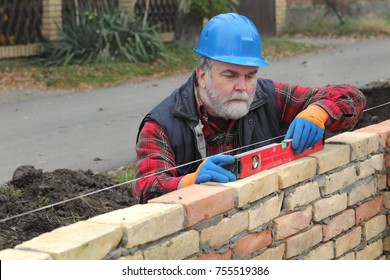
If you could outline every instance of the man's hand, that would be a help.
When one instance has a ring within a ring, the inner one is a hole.
[[[182,188],[195,184],[204,183],[202,182],[212,181],[225,183],[227,182],[236,180],[236,176],[232,173],[223,167],[225,165],[234,163],[235,159],[233,156],[227,155],[217,155],[206,158],[194,173],[187,174],[183,179],[181,185]]]
[[[326,111],[317,105],[309,105],[306,109],[299,113],[291,124],[285,136],[285,139],[292,139],[292,147],[296,154],[302,153],[305,149],[312,146],[316,143],[323,137],[325,126],[325,124],[329,117]]]

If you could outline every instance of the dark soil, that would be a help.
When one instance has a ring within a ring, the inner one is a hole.
[[[0,193],[0,220],[31,211],[31,213],[15,218],[0,222],[0,250],[13,247],[36,236],[62,226],[71,224],[100,214],[130,206],[134,204],[129,186],[122,186],[113,188],[77,199],[72,199],[83,194],[89,193],[106,188],[115,184],[109,177],[102,174],[95,174],[90,171],[61,169],[50,172],[44,172],[37,170],[32,166],[21,166],[16,170],[12,179]],[[388,82],[374,83],[361,89],[367,97],[367,109],[390,102],[390,79]],[[390,115],[390,105],[371,110],[367,110],[354,129],[363,127],[389,119]],[[39,211],[33,210],[70,199],[70,201]]]

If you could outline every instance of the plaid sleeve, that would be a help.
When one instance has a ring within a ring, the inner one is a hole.
[[[331,85],[319,88],[313,87],[304,87],[297,85],[286,84],[279,82],[275,82],[275,92],[277,97],[279,108],[281,109],[283,126],[287,128],[294,119],[297,114],[306,108],[309,104],[315,104],[321,106],[329,115],[329,119],[325,126],[327,130],[334,132],[347,129],[353,126],[359,119],[366,105],[366,99],[363,93],[355,87],[348,85]]]
[[[146,203],[149,199],[157,197],[174,190],[176,190],[181,177],[177,177],[176,164],[173,152],[168,138],[164,130],[155,122],[146,122],[141,130],[136,147],[136,151],[137,157],[135,178],[137,179],[132,191],[134,199],[140,203]]]

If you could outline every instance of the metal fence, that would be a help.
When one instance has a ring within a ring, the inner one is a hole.
[[[42,0],[0,0],[0,46],[6,46],[10,45],[34,43],[42,40],[40,30],[42,15]]]
[[[30,44],[44,41],[41,34],[42,14],[42,0],[0,0],[0,47],[4,46]],[[177,7],[177,0],[138,0],[135,5],[134,12],[136,16],[146,21],[151,26],[155,26],[159,32],[174,32],[175,19]],[[62,11],[63,21],[70,15],[75,16],[82,5],[89,3],[93,8],[98,8],[102,5],[107,5],[111,7],[118,7],[118,0],[62,0]]]
[[[142,19],[146,18],[146,22],[151,26],[155,26],[159,32],[174,32],[175,20],[178,2],[177,0],[138,0],[135,5],[134,12],[136,16]],[[146,3],[149,2],[149,5]]]

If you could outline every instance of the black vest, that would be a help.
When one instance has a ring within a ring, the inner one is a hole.
[[[199,123],[199,118],[196,112],[196,103],[194,91],[194,87],[195,71],[187,82],[169,96],[146,115],[140,126],[139,130],[140,132],[145,122],[152,120],[158,123],[168,135],[176,160],[176,166],[180,166],[184,164],[198,160],[202,158],[201,154],[197,148],[198,143],[195,128]],[[283,138],[271,139],[286,133],[281,124],[281,114],[279,109],[274,91],[274,84],[271,80],[263,79],[258,79],[255,95],[248,114],[239,120],[238,129],[240,147],[252,146],[245,149],[240,150],[239,153],[252,149],[267,145],[271,143],[280,142]],[[178,168],[179,175],[184,175],[195,171],[199,163],[190,164]]]

